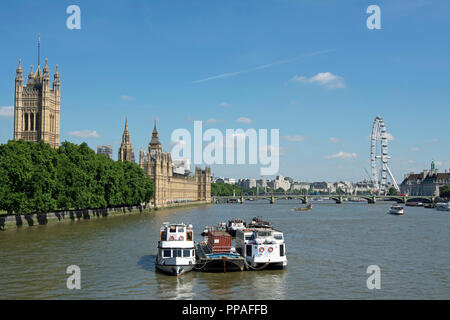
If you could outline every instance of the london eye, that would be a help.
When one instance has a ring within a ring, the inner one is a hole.
[[[371,178],[375,191],[379,194],[386,194],[388,190],[387,178],[388,174],[391,182],[397,191],[398,193],[400,190],[388,166],[388,160],[391,158],[388,154],[388,140],[385,123],[381,117],[376,117],[373,123],[371,138],[371,153],[370,157],[371,165]]]

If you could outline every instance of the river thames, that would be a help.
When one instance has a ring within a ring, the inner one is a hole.
[[[96,220],[62,223],[0,231],[0,299],[450,299],[450,288],[448,278],[450,271],[449,213],[420,207],[405,207],[405,216],[396,216],[385,214],[392,203],[380,202],[376,204],[317,202],[310,212],[294,212],[293,208],[300,205],[298,201],[280,200],[272,205],[262,200],[243,204],[228,204],[165,210],[148,213],[109,217]],[[213,225],[234,217],[244,218],[248,222],[253,216],[262,216],[285,234],[288,266],[283,270],[250,271],[226,273],[191,272],[178,277],[169,276],[155,272],[155,257],[160,225],[164,222],[183,222],[194,226],[196,242],[203,239],[200,235],[205,225]],[[70,290],[65,286],[68,276],[65,269],[70,265],[78,265],[81,269],[81,290]],[[369,265],[378,265],[381,270],[381,289],[368,290],[366,283],[369,276],[366,272]]]

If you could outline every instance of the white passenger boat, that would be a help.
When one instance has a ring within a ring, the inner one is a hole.
[[[402,215],[404,214],[404,210],[402,206],[396,205],[392,205],[389,210],[388,212],[389,214],[398,215]]]
[[[170,224],[166,221],[160,229],[160,239],[158,242],[158,252],[156,260],[156,268],[166,273],[173,275],[179,275],[191,271],[196,263],[195,255],[193,229],[192,225],[178,224]]]
[[[287,260],[285,242],[283,233],[271,228],[245,228],[247,229],[237,230],[236,235],[236,249],[246,260],[249,266],[254,269],[273,268],[283,268],[287,266]]]
[[[450,202],[444,203],[445,202],[441,202],[436,204],[436,210],[443,211],[450,211]]]

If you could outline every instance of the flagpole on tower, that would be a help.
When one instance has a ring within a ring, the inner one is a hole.
[[[40,33],[38,33],[38,66],[40,66]]]

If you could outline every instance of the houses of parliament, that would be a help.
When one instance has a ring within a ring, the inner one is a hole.
[[[50,70],[46,59],[42,72],[40,64],[40,37],[38,43],[38,61],[36,70],[31,66],[26,85],[24,86],[23,71],[20,59],[16,70],[15,83],[14,114],[14,140],[21,140],[37,142],[42,141],[54,148],[58,148],[60,137],[60,111],[61,89],[60,75],[57,64],[52,85],[50,82]],[[209,166],[203,170],[197,167],[193,176],[187,171],[183,174],[175,170],[171,155],[167,152],[163,152],[155,122],[151,140],[148,146],[148,152],[140,151],[139,158],[139,165],[154,182],[154,191],[153,207],[160,208],[190,202],[211,202],[211,172]],[[130,138],[127,119],[118,155],[118,161],[128,161],[135,162],[134,153]]]
[[[176,172],[171,153],[167,152],[163,152],[155,121],[151,139],[148,145],[148,153],[140,149],[139,158],[139,165],[154,182],[154,194],[153,205],[157,208],[166,207],[180,203],[199,202],[211,203],[211,171],[208,166],[203,170],[197,166],[195,169],[195,175],[191,176],[188,171],[184,173]],[[128,127],[128,121],[126,120],[121,144],[118,155],[119,161],[130,161],[134,162],[134,151],[130,139],[130,135]]]

